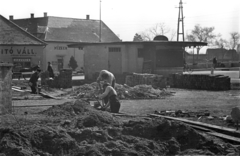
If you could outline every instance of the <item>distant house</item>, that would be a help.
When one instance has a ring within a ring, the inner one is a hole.
[[[185,51],[185,47],[194,46],[207,45],[207,43],[197,42],[179,42],[155,40],[154,41],[132,42],[117,42],[95,43],[80,43],[69,45],[70,48],[76,48],[81,47],[85,53],[84,58],[84,63],[85,73],[86,79],[93,80],[95,79],[95,74],[101,70],[106,69],[110,71],[116,75],[118,82],[120,77],[125,73],[134,73],[132,72],[141,73],[151,73],[165,75],[177,72],[182,72],[183,68],[183,55]]]
[[[217,61],[226,62],[233,61],[237,61],[239,60],[239,56],[236,51],[237,50],[229,50],[221,48],[216,48],[218,49],[207,49],[206,54],[208,59],[211,59],[215,57],[219,60]]]
[[[17,66],[21,68],[27,67],[29,68],[36,65],[40,65],[41,67],[43,60],[43,50],[46,45],[46,43],[29,33],[21,28],[17,25],[0,15],[0,62],[6,62],[13,63],[15,68]]]
[[[68,44],[83,42],[120,42],[120,40],[103,21],[95,20],[91,20],[89,15],[86,16],[86,19],[82,19],[68,18],[47,16],[47,13],[44,13],[44,17],[35,18],[33,13],[30,18],[22,19],[14,19],[13,16],[10,16],[10,20],[21,27],[25,30],[47,43],[47,45],[44,49],[43,54],[43,69],[47,69],[47,62],[51,62],[55,71],[57,71],[63,68],[68,68],[68,66],[71,56],[73,56],[77,62],[78,66],[77,70],[80,70],[81,67],[83,67],[84,62],[83,58],[84,54],[83,50],[80,48],[68,48]],[[101,22],[101,32],[99,28]]]

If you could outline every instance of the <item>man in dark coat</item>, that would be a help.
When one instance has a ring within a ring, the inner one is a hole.
[[[217,58],[215,56],[213,59],[213,68],[215,69],[217,66]]]
[[[31,88],[33,94],[37,94],[37,89],[38,85],[37,87],[37,82],[39,78],[41,70],[41,69],[38,68],[31,76],[29,81],[29,85]]]
[[[48,66],[47,71],[49,72],[49,76],[50,78],[54,78],[54,74],[51,63],[49,62],[48,61]]]

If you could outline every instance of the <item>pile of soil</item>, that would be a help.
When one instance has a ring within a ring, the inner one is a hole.
[[[115,88],[118,94],[118,98],[121,99],[158,99],[173,95],[173,93],[165,89],[155,89],[150,85],[137,85],[133,87],[132,87],[125,85],[117,84],[116,83]],[[74,92],[71,92],[70,95],[73,96],[77,96],[77,98],[85,98],[94,99],[94,95],[98,95],[99,93],[99,91],[98,84],[95,82],[90,84],[85,84],[77,88],[75,88]]]
[[[147,155],[151,156],[160,155],[225,155],[230,154],[235,155],[239,155],[239,150],[232,145],[215,138],[199,132],[184,124],[179,122],[170,121],[163,119],[140,118],[126,117],[114,117],[112,113],[96,110],[86,102],[81,100],[75,100],[77,101],[65,103],[62,105],[52,107],[38,114],[50,119],[43,122],[39,121],[34,122],[37,124],[28,124],[21,128],[3,127],[0,128],[0,155],[29,156],[78,156],[82,155],[99,156],[116,156],[120,155],[133,156],[140,156]]]

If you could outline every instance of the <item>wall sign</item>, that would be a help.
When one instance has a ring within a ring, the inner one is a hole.
[[[32,55],[36,55],[36,52],[34,52],[34,49],[30,48],[25,48],[27,47],[19,48],[7,47],[5,48],[0,48],[0,54],[5,55],[28,55],[28,56]]]
[[[13,62],[31,62],[31,59],[27,58],[13,58]]]
[[[65,46],[56,46],[55,45],[54,50],[67,50],[67,47]]]

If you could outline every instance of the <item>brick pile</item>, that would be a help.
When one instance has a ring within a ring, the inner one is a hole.
[[[47,80],[47,85],[52,88],[72,88],[72,70],[70,69],[64,69],[62,70],[61,70],[59,75],[55,76],[54,80]]]
[[[142,73],[144,74],[140,73],[134,73],[131,75],[127,75],[126,78],[125,83],[129,86],[133,87],[133,86],[145,84],[148,85],[152,85],[153,88],[165,88],[166,86],[166,77],[165,77],[161,75],[152,74]]]
[[[170,83],[171,87],[176,88],[192,89],[207,90],[217,90],[215,91],[222,90],[230,90],[231,88],[230,77],[221,75],[205,75],[189,74],[191,75],[185,74],[172,74],[168,77],[170,78]]]

